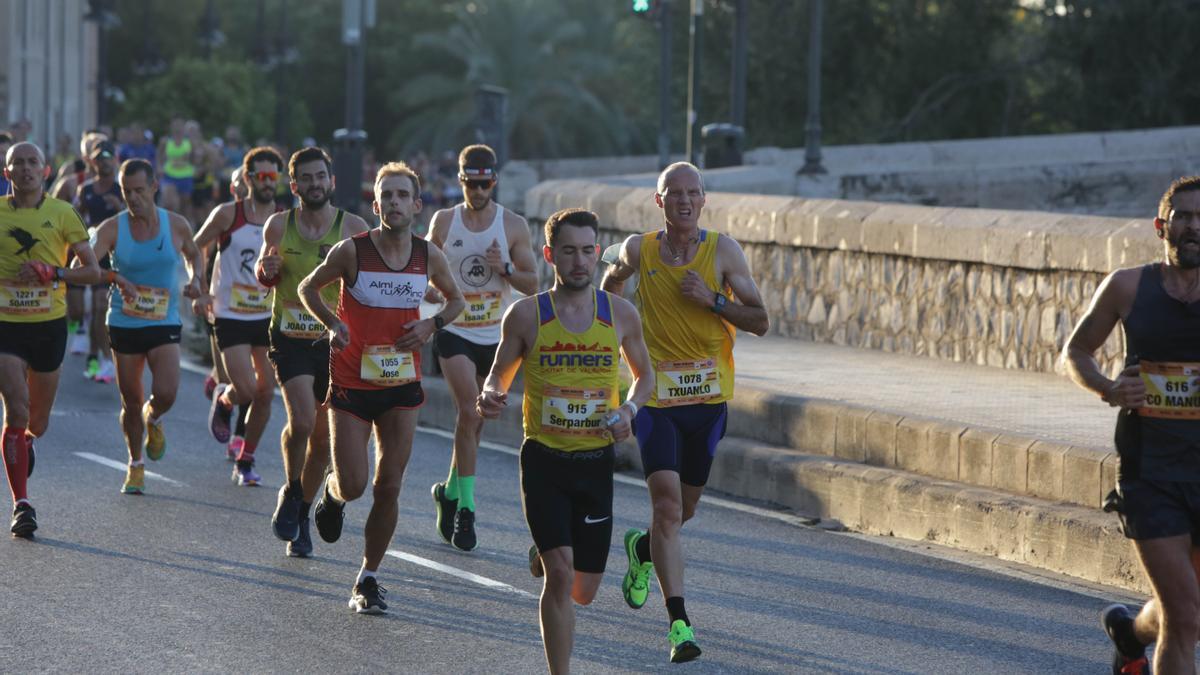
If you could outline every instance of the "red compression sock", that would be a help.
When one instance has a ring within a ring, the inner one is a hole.
[[[27,492],[28,454],[28,442],[25,428],[13,427],[5,427],[2,440],[4,464],[14,502],[28,499]]]

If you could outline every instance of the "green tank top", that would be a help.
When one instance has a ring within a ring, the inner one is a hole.
[[[313,241],[302,237],[296,222],[296,209],[290,209],[287,216],[285,232],[279,247],[282,258],[279,282],[275,287],[272,311],[271,328],[290,338],[312,340],[326,336],[325,326],[305,309],[299,298],[298,285],[306,277],[322,262],[331,248],[343,238],[341,230],[345,212],[339,209],[329,230],[321,239]],[[326,286],[321,291],[321,296],[327,305],[336,308],[340,291],[340,282]]]
[[[192,150],[191,140],[186,138],[177,144],[168,136],[165,146],[166,161],[163,170],[168,177],[179,179],[186,179],[194,176],[195,168],[191,163],[190,158]]]

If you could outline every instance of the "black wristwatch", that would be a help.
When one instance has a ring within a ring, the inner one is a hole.
[[[720,293],[717,293],[715,297],[714,302],[709,310],[720,315],[727,303],[727,297]]]
[[[444,319],[439,315],[435,315],[432,317],[435,325],[435,330],[441,330],[445,324]]]
[[[509,277],[513,275],[515,270],[513,264],[510,262],[505,262],[501,276],[504,277]]]
[[[62,267],[56,267],[54,275],[56,280],[60,281],[65,279],[66,268]]]

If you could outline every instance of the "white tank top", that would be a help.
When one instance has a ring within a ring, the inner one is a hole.
[[[263,224],[249,223],[245,219],[242,203],[237,203],[233,226],[219,238],[210,291],[213,296],[213,315],[217,318],[250,321],[270,318],[272,310],[271,290],[258,283],[254,270],[263,240]]]
[[[466,206],[461,204],[454,208],[450,227],[442,247],[456,282],[466,301],[466,308],[454,323],[444,329],[477,344],[490,345],[500,342],[500,322],[505,311],[511,303],[511,288],[508,280],[495,272],[486,262],[486,252],[494,240],[498,242],[503,261],[511,262],[504,226],[504,208],[497,203],[494,220],[485,231],[471,232],[462,220],[462,211]]]

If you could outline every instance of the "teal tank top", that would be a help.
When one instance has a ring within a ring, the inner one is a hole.
[[[148,241],[136,241],[131,234],[128,209],[118,213],[118,230],[116,246],[111,254],[112,269],[139,287],[136,302],[127,303],[117,287],[112,287],[107,322],[109,326],[124,328],[138,328],[154,326],[180,326],[181,322],[179,313],[180,285],[178,266],[179,256],[174,247],[169,217],[166,209],[158,208],[159,231],[157,235]]]

